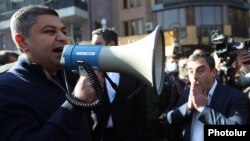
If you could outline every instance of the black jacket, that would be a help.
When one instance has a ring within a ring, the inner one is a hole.
[[[1,75],[0,76],[0,140],[3,141],[71,141],[90,141],[91,137],[89,127],[87,121],[87,115],[85,111],[76,110],[66,101],[65,96],[66,92],[62,75],[58,72],[57,78],[58,82],[54,81],[39,65],[30,63],[24,56],[20,56],[16,65],[7,72]]]
[[[113,123],[115,132],[120,141],[138,141],[142,140],[145,128],[146,112],[146,96],[144,87],[141,88],[138,93],[132,93],[139,87],[144,85],[142,82],[129,75],[125,74],[120,74],[120,82],[118,86],[118,89],[113,102],[110,104],[106,89],[104,95],[104,101],[101,106],[94,110],[94,113],[97,118],[97,124],[93,131],[93,137],[95,141],[99,141],[102,137],[108,121],[109,115],[112,114]]]

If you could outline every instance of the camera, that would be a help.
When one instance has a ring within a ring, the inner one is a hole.
[[[222,34],[219,30],[215,30],[211,32],[210,40],[212,45],[212,48],[214,48],[216,53],[220,60],[222,64],[223,64],[218,72],[218,80],[222,82],[223,84],[239,88],[245,87],[250,85],[250,77],[235,77],[235,68],[231,66],[235,60],[237,56],[237,52],[241,50],[241,51],[244,50],[249,53],[250,49],[250,41],[248,40],[247,40],[244,42],[235,42],[233,37]],[[247,61],[243,63],[246,64],[250,64],[250,61]]]
[[[223,34],[218,30],[215,30],[211,32],[211,37],[210,37],[213,49],[214,48],[216,52],[216,53],[221,60],[226,62],[227,65],[231,65],[235,60],[237,55],[237,50],[246,50],[247,52],[250,51],[250,40],[247,40],[243,42],[235,42],[233,37],[232,36],[228,36]],[[250,64],[250,61],[246,62],[243,63],[245,64]]]

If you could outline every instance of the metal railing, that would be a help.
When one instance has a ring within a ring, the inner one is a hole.
[[[244,2],[244,0],[172,0],[166,1],[162,0],[164,1],[160,1],[155,4],[160,4],[161,2],[164,6],[164,8],[169,8],[180,5],[185,5],[202,4],[221,4],[225,5],[226,4],[239,7],[244,8],[250,9],[248,8],[250,8],[250,4],[248,2]]]
[[[203,36],[208,37],[210,36],[212,31],[215,30],[222,30],[220,31],[224,32],[223,25],[200,25],[202,26],[197,26],[197,37],[205,37]]]
[[[45,5],[51,7],[55,9],[60,9],[72,6],[74,6],[86,11],[88,10],[88,4],[87,2],[83,2],[80,0],[55,0],[47,2],[46,1]]]
[[[1,1],[0,4],[0,22],[2,21],[9,20],[13,14],[16,10],[27,5],[34,4],[45,5],[52,8],[56,9],[60,9],[72,6],[74,6],[86,11],[88,10],[88,6],[87,2],[83,2],[80,0],[23,0],[23,2],[18,2],[14,3],[8,0],[4,1]]]

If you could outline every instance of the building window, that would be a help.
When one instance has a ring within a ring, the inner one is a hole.
[[[143,21],[142,20],[138,20],[138,34],[143,34],[143,29],[144,25],[143,27]]]
[[[142,6],[142,0],[137,0],[137,7],[138,7]]]
[[[164,12],[157,12],[156,14],[157,24],[163,26],[164,26],[163,13]],[[165,26],[164,28],[166,29]]]
[[[178,25],[180,27],[185,27],[186,25],[186,13],[184,8],[180,8],[178,9],[173,9],[157,12],[156,17],[157,15],[157,24],[162,25],[164,29],[167,29],[172,28],[172,25]]]
[[[125,36],[128,36],[129,34],[129,22],[124,22],[124,32]]]
[[[232,27],[232,36],[242,37],[246,37],[247,39],[248,35],[248,25],[249,23],[247,19],[248,15],[248,11],[246,10],[236,8],[232,7],[229,7],[228,10],[228,23],[230,23]]]
[[[128,8],[128,1],[127,0],[123,0],[123,8],[126,9]]]
[[[144,27],[143,24],[143,20],[141,19],[135,19],[137,20],[132,20],[124,22],[124,32],[125,36],[134,35],[143,34],[143,30],[144,32],[143,27]]]
[[[205,36],[210,36],[212,30],[218,29],[222,31],[223,31],[223,26],[222,7],[220,6],[198,6],[196,7],[195,8],[195,24],[197,27],[197,35],[198,37]]]
[[[131,35],[135,35],[136,33],[136,21],[132,21],[130,22],[131,24]]]
[[[142,6],[142,0],[123,0],[123,8],[125,9],[138,7]]]
[[[130,8],[135,7],[136,7],[136,5],[135,0],[130,0]]]
[[[217,6],[204,6],[202,7],[195,7],[195,11],[196,23],[197,26],[202,25],[213,25],[217,24],[218,25],[222,24],[222,11],[221,7]]]

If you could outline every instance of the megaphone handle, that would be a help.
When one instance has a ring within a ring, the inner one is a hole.
[[[90,65],[82,61],[78,61],[79,67],[80,75],[89,75],[90,78],[94,88],[95,88],[97,95],[98,95],[96,100],[95,101],[91,103],[87,103],[76,98],[71,94],[67,93],[66,96],[67,99],[69,103],[70,103],[75,107],[79,109],[92,109],[100,105],[103,100],[103,93],[102,88],[94,71]]]

